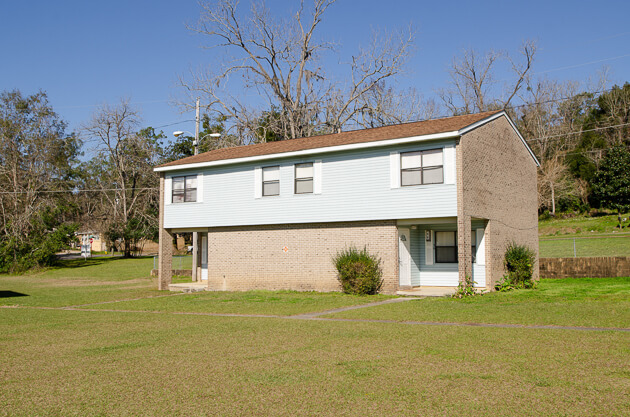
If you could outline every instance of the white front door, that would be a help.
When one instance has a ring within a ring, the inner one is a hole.
[[[207,234],[203,233],[201,239],[201,280],[208,280],[208,239]]]
[[[399,286],[411,286],[411,268],[410,245],[410,230],[407,228],[398,228],[399,240]]]

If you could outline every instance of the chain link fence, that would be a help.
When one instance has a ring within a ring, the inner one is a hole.
[[[565,237],[547,237],[539,239],[539,249],[541,258],[558,258],[581,257],[601,257],[630,256],[630,234],[618,235],[596,236],[590,237],[575,237],[571,238]]]
[[[192,255],[173,255],[172,258],[172,269],[175,270],[192,269]],[[159,269],[159,257],[154,255],[153,260],[153,269]]]

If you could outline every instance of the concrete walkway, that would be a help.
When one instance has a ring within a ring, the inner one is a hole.
[[[202,282],[190,282],[188,283],[173,283],[168,286],[169,291],[174,292],[179,292],[190,293],[203,291],[207,291],[207,284]]]
[[[390,299],[382,301],[358,305],[344,307],[316,312],[306,313],[290,316],[287,318],[302,319],[308,319],[330,314],[352,310],[371,307],[380,305],[403,302],[418,299],[420,298],[414,298],[408,297],[406,298],[400,298]]]
[[[415,287],[411,289],[399,291],[396,293],[397,295],[417,297],[440,297],[451,296],[457,291],[457,287],[429,287],[426,286],[422,287]]]
[[[250,318],[259,318],[289,320],[306,320],[328,322],[380,323],[386,324],[459,327],[497,328],[514,329],[553,330],[584,331],[594,331],[598,332],[605,331],[625,332],[630,333],[630,328],[598,327],[547,325],[508,324],[494,323],[471,323],[416,321],[405,321],[370,319],[352,319],[319,317],[324,314],[330,314],[336,310],[347,310],[366,307],[389,302],[400,302],[398,300],[411,300],[409,299],[392,299],[385,302],[372,303],[360,306],[345,307],[341,309],[329,310],[327,312],[311,313],[290,316],[255,314],[221,313],[186,312],[147,311],[137,310],[96,309],[69,307],[47,307],[25,306],[0,306],[0,309],[27,309],[68,311],[81,312],[151,314],[184,315],[196,316]]]

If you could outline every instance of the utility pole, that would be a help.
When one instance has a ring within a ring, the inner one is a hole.
[[[199,140],[200,124],[200,100],[199,96],[196,100],[196,115],[195,120],[196,124],[195,129],[195,137],[194,150],[194,154],[197,155],[198,153]]]
[[[193,232],[192,240],[193,244],[192,275],[192,281],[197,281],[198,277],[197,278],[198,255],[198,238],[199,236],[197,232]],[[198,154],[199,137],[200,125],[200,99],[198,96],[196,100],[195,132],[194,155]]]

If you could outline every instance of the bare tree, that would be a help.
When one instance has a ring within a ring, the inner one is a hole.
[[[265,140],[260,135],[260,119],[266,119],[265,129],[271,130],[278,139],[302,137],[339,130],[354,120],[365,119],[365,97],[385,80],[393,78],[401,73],[410,54],[414,38],[412,28],[393,34],[374,33],[370,44],[353,57],[349,65],[349,78],[346,84],[336,82],[323,68],[321,59],[323,54],[335,50],[332,44],[315,35],[327,10],[336,0],[314,0],[311,10],[307,10],[304,1],[300,2],[299,9],[288,19],[276,19],[262,3],[252,3],[248,15],[243,17],[237,9],[238,0],[219,0],[213,3],[201,3],[202,13],[198,24],[188,28],[205,36],[209,43],[208,47],[226,53],[221,63],[213,62],[212,68],[202,72],[191,71],[189,78],[180,77],[180,82],[192,96],[202,95],[210,110],[229,118],[233,126],[252,141]],[[232,95],[234,83],[239,83],[243,90],[255,93],[265,103],[252,106],[241,97]]]
[[[135,249],[134,245],[143,238],[148,238],[152,234],[151,230],[157,227],[157,215],[150,207],[157,207],[158,192],[157,188],[158,178],[152,168],[158,161],[158,145],[154,139],[139,131],[140,121],[138,111],[129,106],[128,100],[123,100],[116,106],[104,105],[95,111],[91,120],[84,125],[83,133],[95,143],[97,155],[91,164],[94,168],[93,179],[88,183],[102,191],[99,194],[106,206],[102,208],[110,240],[122,240],[125,256],[130,256]]]
[[[432,100],[425,100],[414,88],[403,92],[399,92],[388,86],[383,82],[374,86],[363,94],[354,104],[356,107],[356,112],[352,119],[351,123],[362,128],[370,128],[387,125],[405,123],[405,122],[430,119],[437,117],[439,109],[436,103]]]
[[[518,54],[522,56],[518,61],[505,52],[491,50],[482,55],[474,49],[464,50],[461,56],[454,58],[449,73],[451,78],[449,88],[438,90],[438,94],[444,104],[452,114],[467,114],[495,109],[505,109],[509,107],[513,99],[525,84],[533,64],[537,48],[535,41],[527,40],[521,46]],[[500,91],[496,91],[498,81],[495,74],[499,65],[505,61],[510,65],[510,70],[514,78],[504,82]]]
[[[538,183],[539,207],[547,207],[550,211],[551,216],[555,216],[556,210],[556,203],[558,199],[572,194],[573,190],[571,178],[568,169],[566,165],[559,155],[542,162],[539,170]]]

